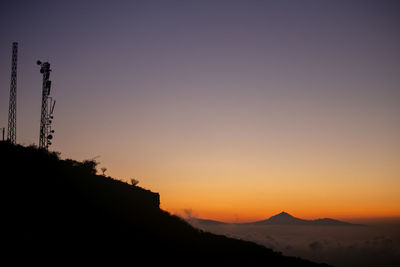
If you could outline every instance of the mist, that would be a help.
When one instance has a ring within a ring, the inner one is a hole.
[[[300,257],[317,262],[330,264],[334,266],[342,267],[353,266],[400,266],[400,223],[376,223],[372,225],[337,226],[265,225],[228,224],[202,223],[193,218],[188,218],[189,222],[196,227],[206,231],[248,241],[252,241],[283,253],[284,255]]]

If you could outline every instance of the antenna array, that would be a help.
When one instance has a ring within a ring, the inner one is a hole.
[[[50,67],[50,63],[46,62],[37,61],[37,64],[40,65],[40,72],[43,76],[42,89],[42,95],[41,116],[40,123],[39,146],[40,149],[47,149],[52,144],[51,141],[53,138],[54,130],[52,130],[52,126],[53,114],[56,101],[50,96],[51,82],[49,79],[51,70]],[[13,42],[12,45],[11,77],[10,92],[9,107],[8,120],[7,141],[13,144],[16,144],[16,102],[17,80],[17,68],[18,46],[18,42]],[[2,139],[4,142],[5,128],[1,128],[2,132]]]
[[[50,67],[50,63],[46,62],[42,63],[41,61],[37,61],[37,65],[41,66],[40,71],[43,75],[42,90],[42,95],[41,118],[40,123],[39,146],[40,149],[48,149],[49,145],[51,145],[51,141],[53,137],[54,130],[52,130],[51,126],[53,118],[53,114],[56,101],[50,97],[51,81],[49,80],[51,71]]]

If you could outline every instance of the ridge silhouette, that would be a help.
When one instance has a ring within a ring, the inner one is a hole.
[[[308,220],[295,217],[290,214],[285,212],[280,213],[272,216],[267,219],[258,221],[241,223],[228,223],[212,220],[196,218],[189,218],[188,221],[192,223],[199,223],[205,225],[218,225],[226,224],[247,225],[290,225],[297,226],[295,225],[322,226],[364,226],[360,224],[354,224],[334,219],[328,218],[323,218],[312,220]]]
[[[25,261],[32,263],[43,263],[47,261],[53,264],[68,261],[75,263],[111,262],[115,264],[121,262],[147,265],[162,264],[187,265],[191,261],[208,265],[227,264],[282,266],[328,266],[293,257],[287,257],[255,243],[239,240],[205,232],[195,228],[182,219],[160,209],[160,201],[159,194],[103,175],[96,175],[96,161],[89,161],[80,162],[69,159],[61,160],[58,153],[38,149],[34,147],[25,147],[0,141],[0,160],[2,164],[3,214],[5,225],[3,229],[3,244],[7,245],[6,255],[20,255],[12,258],[14,263]]]
[[[267,219],[250,223],[251,224],[268,224],[275,225],[273,224],[280,225],[331,225],[350,226],[355,225],[350,223],[337,220],[329,218],[325,218],[312,220],[308,220],[295,217],[290,214],[283,211],[284,212],[282,212]]]

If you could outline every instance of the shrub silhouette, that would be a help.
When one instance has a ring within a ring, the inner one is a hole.
[[[136,186],[139,182],[139,181],[133,178],[131,178],[130,181],[132,186]]]
[[[79,162],[71,159],[61,160],[58,153],[49,152],[32,147],[15,146],[5,142],[0,142],[0,161],[3,165],[1,178],[4,208],[2,212],[4,225],[2,237],[10,252],[23,256],[15,259],[29,259],[29,264],[55,258],[59,261],[70,260],[75,264],[82,261],[82,256],[91,262],[95,261],[112,260],[113,264],[127,260],[137,264],[142,264],[136,257],[146,261],[142,265],[164,264],[187,264],[194,260],[196,264],[232,264],[280,266],[318,266],[318,264],[296,258],[288,257],[256,244],[209,233],[196,229],[180,218],[169,214],[159,208],[160,202],[159,195],[148,190],[96,174],[96,162],[92,161]]]

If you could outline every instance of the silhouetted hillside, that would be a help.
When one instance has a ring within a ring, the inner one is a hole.
[[[69,260],[77,264],[83,261],[97,261],[125,262],[135,265],[152,266],[156,263],[163,264],[183,264],[188,265],[200,263],[210,265],[221,263],[267,266],[317,266],[319,265],[297,258],[285,257],[278,253],[257,244],[229,238],[205,232],[194,228],[183,220],[164,211],[159,208],[159,194],[101,175],[96,175],[96,162],[90,161],[59,160],[59,155],[30,147],[15,146],[5,142],[0,142],[0,152],[3,213],[2,219],[5,224],[2,235],[3,244],[7,245],[6,255],[19,255],[12,258],[14,264],[24,260],[33,263],[50,261],[54,266]]]

